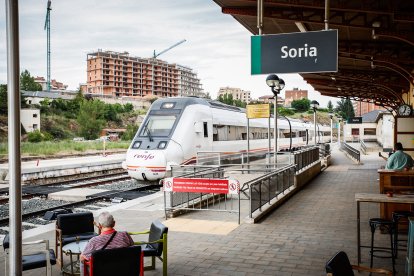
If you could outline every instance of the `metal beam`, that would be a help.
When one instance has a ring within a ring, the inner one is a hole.
[[[265,7],[264,12],[264,17],[282,21],[300,22],[305,23],[323,25],[324,23],[324,11],[319,11],[303,10],[303,8],[291,9],[288,10],[275,7]],[[372,24],[378,21],[378,16],[369,21],[365,13],[359,13],[349,20],[349,15],[344,12],[332,12],[329,23],[331,26],[349,28],[363,29],[371,31],[373,30]],[[375,34],[379,36],[390,37],[414,45],[414,39],[413,41],[414,34],[412,31],[396,32],[394,25],[388,17],[381,16],[380,22],[387,22],[388,27],[383,25],[379,31],[376,30]],[[257,16],[257,10],[255,7],[236,6],[232,7],[222,7],[222,13],[237,16]],[[355,20],[360,18],[362,20]]]
[[[330,4],[330,10],[335,11],[353,12],[358,13],[362,12],[364,13],[371,14],[392,15],[402,21],[405,20],[414,20],[411,16],[407,16],[402,13],[396,13],[395,8],[389,7],[381,7],[381,9],[377,9],[376,7],[372,7],[372,5],[367,5],[366,1],[362,1],[358,4],[362,5],[358,8],[349,8],[342,4],[342,6],[338,0]],[[264,0],[265,4],[269,6],[293,7],[302,8],[324,10],[325,7],[322,1],[312,1],[288,0],[282,0],[284,1],[276,0]],[[244,2],[256,2],[256,0],[244,0]],[[308,4],[311,2],[313,4]]]
[[[374,59],[368,56],[363,57],[365,58],[357,57],[354,55],[348,53],[338,52],[338,57],[341,58],[371,62],[373,67],[375,67],[375,63],[381,65],[385,65],[381,67],[388,68],[396,72],[405,78],[409,83],[414,84],[413,82],[414,78],[409,71],[405,68],[399,65],[392,62],[392,60],[387,60],[380,57],[376,57],[376,59]]]

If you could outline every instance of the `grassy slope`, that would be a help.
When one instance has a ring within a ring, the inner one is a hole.
[[[21,147],[21,151],[23,156],[43,156],[47,155],[68,154],[73,154],[85,152],[96,151],[103,151],[103,141],[87,141],[79,142],[69,141],[65,141],[48,141],[37,143],[22,142]],[[118,142],[106,142],[106,150],[117,149],[127,149],[131,141],[120,141]],[[0,155],[3,155],[7,154],[7,143],[0,143]]]
[[[309,113],[306,112],[302,113],[296,113],[293,115],[286,116],[288,117],[298,119],[300,119],[304,121],[313,123],[313,113]],[[317,120],[319,124],[326,125],[330,126],[330,118],[328,114],[328,113],[321,112],[317,112]],[[333,121],[336,122],[337,122],[334,117]]]

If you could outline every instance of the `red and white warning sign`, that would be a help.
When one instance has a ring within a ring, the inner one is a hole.
[[[172,192],[170,191],[179,192],[201,193],[224,194],[239,194],[240,185],[237,180],[229,179],[222,179],[200,178],[165,178],[163,187],[165,192]]]
[[[239,194],[240,186],[240,185],[238,180],[229,179],[228,182],[229,180],[228,188],[229,186],[229,192],[227,193],[232,194]]]
[[[163,182],[163,185],[164,191],[170,192],[173,191],[173,178],[165,178]]]

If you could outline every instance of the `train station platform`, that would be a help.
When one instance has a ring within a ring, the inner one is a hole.
[[[160,193],[108,207],[115,217],[117,230],[137,231],[147,229],[153,220],[158,219],[169,226],[168,243],[168,275],[326,275],[324,265],[337,251],[344,250],[348,255],[352,263],[356,264],[357,252],[357,233],[355,193],[379,193],[377,169],[385,163],[376,154],[361,155],[361,165],[356,164],[335,147],[332,153],[332,164],[316,178],[281,206],[260,222],[255,224],[248,223],[243,219],[245,204],[242,200],[242,222],[238,226],[236,215],[209,211],[193,212],[164,221],[163,197]],[[370,233],[367,219],[379,216],[379,205],[371,204],[363,207],[361,214],[362,242],[369,243]],[[23,232],[26,240],[48,239],[54,247],[54,224]],[[404,275],[404,259],[405,253],[401,252],[397,261],[397,275]],[[391,260],[374,258],[374,266],[391,269]],[[157,269],[153,271],[145,271],[145,275],[162,275],[162,264],[157,260]],[[369,252],[365,248],[362,252],[362,265],[369,265]],[[24,275],[43,275],[44,270],[25,271]],[[4,254],[0,251],[0,271],[4,271]],[[389,239],[388,235],[376,235],[384,244]],[[53,275],[60,275],[59,269],[55,265]]]
[[[88,156],[82,157],[71,157],[55,159],[49,159],[45,160],[41,159],[23,162],[21,167],[23,184],[27,183],[31,181],[43,178],[47,178],[62,177],[105,170],[114,169],[121,169],[122,161],[125,161],[125,153],[118,154]],[[0,188],[8,187],[8,163],[0,164]]]

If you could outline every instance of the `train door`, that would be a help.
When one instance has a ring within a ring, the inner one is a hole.
[[[196,152],[203,151],[210,151],[212,150],[213,130],[211,119],[202,119],[200,120],[195,122],[195,144]]]

